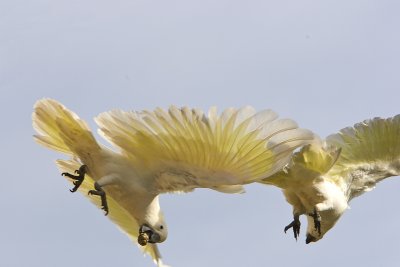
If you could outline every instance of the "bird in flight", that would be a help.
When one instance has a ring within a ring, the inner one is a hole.
[[[114,110],[100,114],[95,120],[99,128],[98,133],[113,145],[113,149],[98,143],[86,123],[75,114],[57,101],[50,99],[41,99],[34,105],[33,126],[37,133],[34,137],[35,141],[46,147],[70,155],[69,159],[56,161],[61,174],[73,183],[72,192],[80,191],[103,210],[108,217],[147,253],[151,255],[158,266],[164,266],[157,245],[167,239],[168,228],[159,203],[159,194],[169,192],[189,192],[197,188],[208,188],[225,193],[240,193],[244,191],[243,185],[268,177],[280,171],[289,162],[294,150],[311,142],[315,135],[310,131],[300,128],[292,119],[279,119],[276,113],[271,110],[256,111],[249,106],[238,109],[229,108],[218,114],[216,108],[210,108],[207,114],[198,109],[171,107],[167,110],[158,108],[153,111],[130,111]]]
[[[373,118],[343,129],[337,133],[329,136],[324,140],[316,137],[312,143],[302,147],[300,151],[296,152],[288,165],[281,171],[260,181],[265,184],[277,186],[282,189],[288,203],[293,206],[293,221],[284,228],[285,232],[291,228],[297,241],[300,231],[300,215],[306,215],[308,220],[306,243],[315,242],[321,239],[336,223],[347,209],[351,200],[356,197],[373,189],[378,182],[388,177],[400,175],[400,115],[389,118]]]

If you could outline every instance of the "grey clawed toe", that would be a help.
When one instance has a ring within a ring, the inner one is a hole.
[[[286,233],[290,228],[293,228],[294,237],[296,240],[296,242],[300,234],[301,222],[300,224],[299,216],[294,216],[294,220],[288,225],[284,228],[284,232]]]
[[[108,215],[109,211],[106,197],[106,193],[96,181],[94,184],[95,190],[92,190],[88,191],[88,195],[97,195],[101,197],[101,204],[102,208],[105,212],[105,216]]]
[[[60,175],[68,177],[75,180],[74,183],[73,181],[74,186],[71,190],[70,188],[70,192],[76,192],[79,188],[83,182],[84,180],[85,175],[87,171],[87,167],[86,165],[82,165],[78,170],[75,170],[75,173],[79,175],[75,175],[65,172],[64,172]]]

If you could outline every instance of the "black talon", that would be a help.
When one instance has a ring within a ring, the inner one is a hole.
[[[87,167],[86,165],[82,165],[78,170],[75,170],[75,173],[79,175],[75,175],[65,172],[64,172],[60,175],[68,177],[75,180],[73,183],[74,184],[74,188],[70,189],[70,192],[76,192],[82,183],[83,183],[85,175],[87,171]]]
[[[296,240],[296,242],[300,234],[300,228],[301,224],[298,216],[294,216],[294,220],[288,225],[284,228],[284,232],[286,233],[290,228],[293,228],[294,237]]]
[[[102,208],[105,212],[105,216],[107,216],[109,211],[106,197],[106,193],[105,192],[97,182],[94,183],[95,190],[90,190],[88,191],[88,195],[97,195],[101,197],[101,204]]]
[[[317,230],[319,235],[321,235],[321,217],[317,210],[315,209],[317,208],[314,208],[314,212],[308,215],[312,217],[313,217],[314,221],[314,225],[316,231]]]

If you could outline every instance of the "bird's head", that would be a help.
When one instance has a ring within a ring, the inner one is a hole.
[[[168,233],[168,231],[167,226],[165,222],[164,217],[160,211],[160,216],[159,216],[157,221],[155,222],[149,222],[149,221],[142,224],[139,229],[138,243],[142,246],[148,245],[146,244],[148,243],[159,243],[163,242],[167,239]]]
[[[323,237],[336,223],[347,208],[347,206],[338,205],[326,210],[319,211],[320,221],[320,228],[318,229],[315,224],[314,216],[310,215],[307,216],[307,224],[306,245],[312,242],[316,242],[323,238]]]

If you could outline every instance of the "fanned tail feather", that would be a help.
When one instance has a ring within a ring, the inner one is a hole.
[[[150,244],[144,247],[143,246],[139,246],[137,242],[139,225],[135,219],[122,207],[114,200],[113,195],[112,189],[109,189],[107,197],[108,206],[110,211],[107,217],[109,219],[116,224],[119,229],[128,236],[131,241],[135,244],[145,253],[150,255],[158,266],[160,267],[164,266],[161,260],[161,256],[158,250],[157,245],[153,244]],[[87,173],[83,182],[78,190],[81,193],[90,200],[90,202],[100,208],[100,203],[97,196],[92,195],[88,195],[87,192],[92,189],[94,181]],[[61,172],[65,172],[72,173],[82,165],[79,162],[74,160],[57,160],[56,163],[60,171]],[[72,180],[66,177],[72,184]]]
[[[100,149],[99,145],[94,138],[87,124],[74,113],[56,101],[51,99],[43,99],[36,102],[32,116],[33,123],[33,127],[38,134],[34,136],[35,141],[40,144],[51,149],[70,155],[76,155],[82,157],[90,151],[92,153]]]

